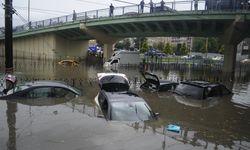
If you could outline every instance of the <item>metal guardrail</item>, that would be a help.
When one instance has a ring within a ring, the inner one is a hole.
[[[87,21],[95,19],[106,18],[117,16],[134,16],[143,14],[156,13],[168,12],[169,13],[176,13],[184,11],[202,11],[208,9],[206,10],[213,11],[218,11],[223,10],[217,6],[219,5],[217,4],[213,4],[217,1],[213,0],[187,0],[189,1],[179,1],[165,2],[164,7],[162,7],[160,3],[155,3],[154,2],[153,7],[150,12],[150,4],[145,4],[142,12],[140,5],[134,5],[119,7],[114,7],[114,8],[113,14],[110,15],[110,8],[83,12],[79,13],[72,14],[64,16],[53,18],[48,19],[34,22],[30,22],[26,24],[14,27],[12,32],[21,32],[30,30],[34,30],[48,27],[61,25],[67,23],[72,23],[76,21]],[[231,9],[237,11],[236,9],[248,9],[248,7],[237,8],[236,5],[233,5]],[[4,28],[0,28],[0,35],[5,33],[4,32]],[[209,8],[208,5],[208,1],[209,1]]]

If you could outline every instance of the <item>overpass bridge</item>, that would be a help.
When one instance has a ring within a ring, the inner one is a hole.
[[[198,9],[194,7],[194,1],[176,1],[172,2],[166,2],[164,8],[160,8],[160,4],[154,4],[154,12],[150,12],[150,8],[149,4],[146,4],[142,13],[139,5],[134,5],[115,8],[112,16],[109,16],[109,9],[96,10],[80,13],[34,22],[19,26],[14,28],[13,38],[14,56],[19,57],[32,58],[36,57],[43,58],[54,58],[70,56],[85,56],[88,46],[88,40],[95,39],[102,41],[104,44],[104,57],[107,59],[112,54],[112,45],[117,41],[123,38],[130,37],[145,37],[172,36],[182,37],[186,36],[197,37],[217,37],[221,38],[225,45],[225,58],[224,72],[232,72],[234,68],[236,53],[236,47],[239,42],[250,35],[250,30],[247,29],[250,25],[250,13],[249,9],[233,9],[237,7],[229,8],[231,9],[222,10],[212,7],[209,8],[209,10],[205,10],[205,1],[198,1]],[[4,37],[0,35],[0,54],[4,52]]]

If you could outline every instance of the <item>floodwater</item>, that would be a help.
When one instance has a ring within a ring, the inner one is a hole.
[[[61,66],[53,61],[43,61],[15,60],[14,64],[15,72],[19,82],[34,80],[62,80],[82,90],[83,96],[74,99],[69,101],[63,100],[38,102],[40,101],[31,101],[7,102],[3,100],[0,101],[0,150],[40,150],[49,149],[58,150],[105,149],[109,150],[126,149],[161,150],[168,149],[250,149],[250,72],[243,72],[237,73],[234,80],[225,77],[218,71],[201,71],[193,69],[183,68],[164,68],[164,70],[151,70],[161,78],[174,81],[180,81],[190,79],[203,79],[211,81],[218,81],[222,82],[233,91],[234,95],[205,102],[195,101],[191,100],[187,101],[169,92],[159,92],[143,91],[139,87],[143,80],[137,68],[119,68],[118,72],[125,73],[128,77],[130,81],[131,90],[137,93],[145,99],[154,111],[160,113],[160,118],[155,121],[141,123],[137,122],[123,122],[107,121],[103,118],[100,118],[100,112],[94,102],[94,98],[97,94],[99,89],[96,78],[97,72],[109,72],[98,65],[87,65],[82,63],[78,66]],[[178,124],[181,128],[181,133],[166,132],[165,128],[169,124]],[[0,66],[0,73],[4,72],[4,63],[1,57]]]

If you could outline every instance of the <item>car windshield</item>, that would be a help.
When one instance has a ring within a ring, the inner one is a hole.
[[[143,121],[152,119],[151,111],[145,102],[135,102],[131,103],[125,102],[116,102],[111,104],[111,120],[124,121]]]
[[[16,92],[24,90],[30,87],[26,85],[18,85],[20,86],[16,86],[14,90]]]
[[[176,89],[175,88],[176,93],[183,95],[190,96],[194,98],[201,99],[203,98],[203,94],[204,88],[197,86],[186,84],[182,84],[178,85]]]

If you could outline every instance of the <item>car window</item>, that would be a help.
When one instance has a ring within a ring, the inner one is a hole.
[[[228,90],[225,86],[221,85],[222,94],[225,95],[231,94],[230,90]]]
[[[30,98],[34,98],[49,97],[54,97],[54,94],[52,92],[52,88],[50,87],[42,87],[38,88],[35,88],[29,91],[27,96]]]
[[[76,95],[74,93],[66,89],[58,87],[55,87],[53,93],[55,96],[55,97],[59,98],[64,97],[73,97]]]
[[[20,86],[16,86],[14,90],[16,92],[24,90],[28,88],[30,86],[24,85],[18,85]]]
[[[100,102],[99,100],[100,104],[103,114],[106,118],[110,118],[107,116],[108,112],[108,108],[109,110],[108,106],[109,108],[107,100],[103,98]]]
[[[176,93],[183,95],[190,96],[194,97],[192,98],[202,99],[203,97],[204,88],[197,86],[186,84],[179,84],[176,89],[176,91],[175,89]]]
[[[146,103],[142,102],[135,102],[131,103],[125,102],[115,102],[117,103],[112,103],[111,110],[111,120],[126,121],[143,121],[152,119],[151,113],[151,109],[150,111],[149,108]]]
[[[208,95],[208,97],[221,96],[221,90],[220,86],[214,86],[216,87],[212,87]]]

